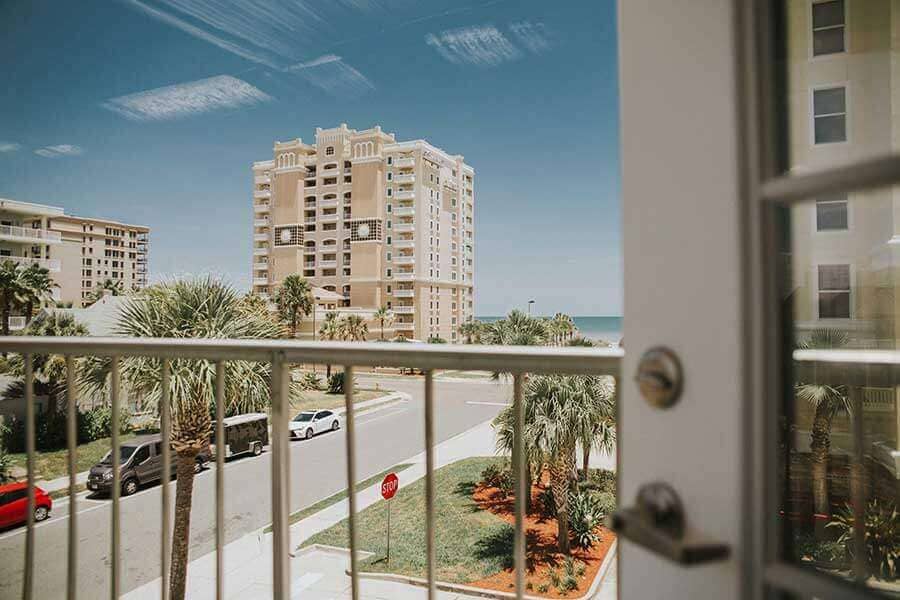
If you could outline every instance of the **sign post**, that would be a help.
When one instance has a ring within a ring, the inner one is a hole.
[[[387,547],[386,558],[388,569],[390,565],[390,534],[391,500],[397,492],[399,485],[398,478],[395,473],[389,473],[383,480],[381,488],[381,494],[387,505]]]

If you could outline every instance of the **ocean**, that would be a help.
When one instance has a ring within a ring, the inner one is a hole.
[[[603,340],[609,342],[616,343],[622,338],[622,317],[610,316],[574,316],[573,320],[581,336],[592,340]],[[504,318],[496,316],[476,316],[477,320],[485,322],[491,322]]]

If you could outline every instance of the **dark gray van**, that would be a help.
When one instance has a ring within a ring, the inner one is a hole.
[[[225,418],[223,422],[225,438],[225,459],[242,454],[252,454],[257,457],[269,443],[268,418],[265,413],[249,413]],[[215,457],[215,447],[216,423],[213,422],[210,446],[210,454]]]
[[[143,485],[159,481],[162,477],[162,439],[160,434],[134,437],[120,444],[120,470],[121,494],[125,496],[133,494]],[[110,494],[113,477],[111,451],[96,465],[91,468],[87,481],[88,490],[106,494]],[[209,461],[209,455],[205,452],[198,455],[195,467],[197,472],[203,469]],[[172,475],[175,475],[176,461],[174,452],[172,452]]]

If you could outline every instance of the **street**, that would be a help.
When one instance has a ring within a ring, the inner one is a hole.
[[[381,388],[407,392],[413,400],[357,419],[357,479],[361,481],[424,450],[424,384],[422,378],[378,378]],[[160,488],[157,484],[121,500],[121,590],[122,594],[160,576]],[[344,429],[305,441],[291,442],[290,500],[292,513],[346,488]],[[238,458],[225,464],[226,543],[271,523],[271,452],[265,452],[259,457]],[[511,397],[511,386],[497,383],[449,381],[435,380],[436,415],[435,426],[436,443],[443,441],[493,417]],[[109,598],[110,538],[110,501],[87,499],[77,501],[78,553],[78,598]],[[48,520],[36,526],[35,598],[60,598],[65,596],[68,519],[63,502]],[[195,481],[192,515],[190,560],[195,559],[215,549],[215,467],[199,475]],[[24,527],[0,534],[0,599],[20,598],[25,545]],[[362,386],[374,381],[360,376]]]

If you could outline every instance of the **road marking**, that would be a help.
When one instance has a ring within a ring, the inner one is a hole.
[[[296,600],[300,598],[299,592],[301,592],[315,584],[324,577],[324,573],[307,573],[294,580],[292,584],[292,592],[291,596],[292,600]]]
[[[467,401],[466,404],[473,405],[499,406],[504,407],[513,406],[509,403],[498,402],[478,401]]]

